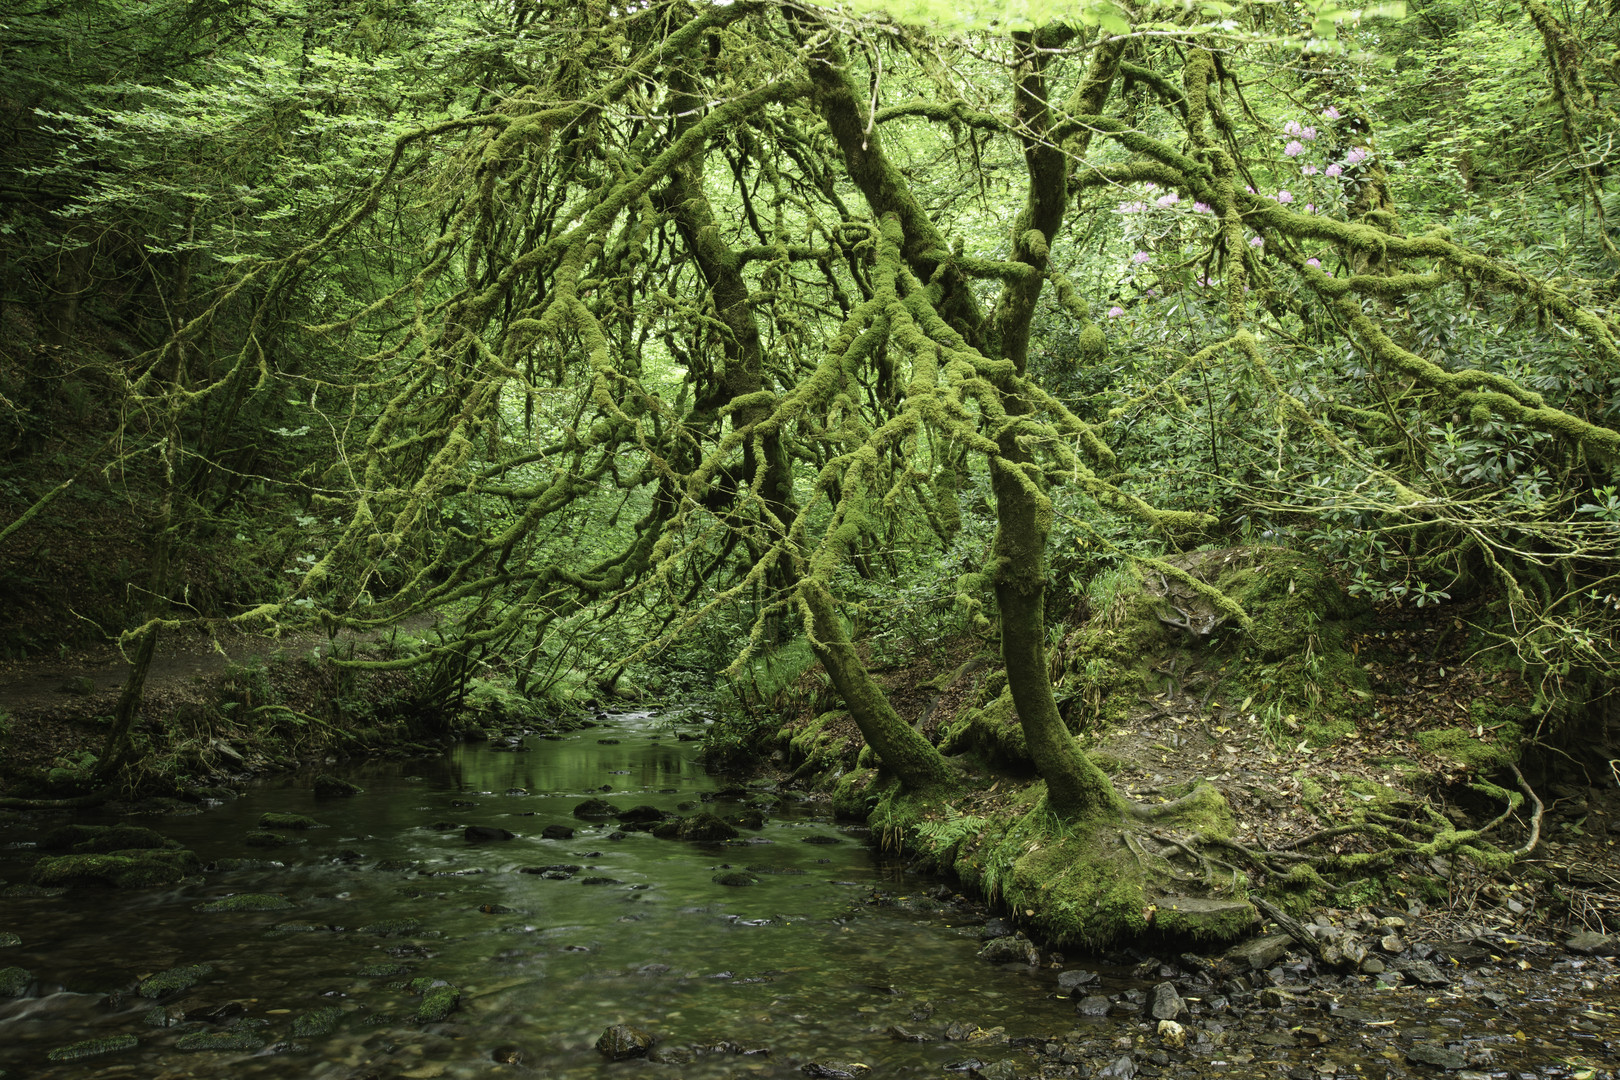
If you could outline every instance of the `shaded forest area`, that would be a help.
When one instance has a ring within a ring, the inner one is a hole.
[[[716,764],[785,766],[904,846],[1021,910],[1053,940],[1101,940],[1150,928],[1232,937],[1262,905],[1353,904],[1412,887],[1437,902],[1539,858],[1553,916],[1607,928],[1615,917],[1612,864],[1620,538],[1615,137],[1620,19],[1605,5],[1431,1],[1352,12],[1323,3],[840,8],[790,3],[178,2],[6,3],[0,83],[0,648],[18,676],[116,642],[121,685],[66,675],[73,706],[8,705],[8,802],[31,807],[142,789],[179,793],[245,764],[570,720],[613,699],[701,702]],[[169,651],[244,639],[264,639],[188,695],[148,681]]]

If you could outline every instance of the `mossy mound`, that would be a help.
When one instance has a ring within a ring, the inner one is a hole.
[[[272,894],[247,893],[228,896],[196,906],[194,910],[207,913],[267,912],[290,910],[296,906],[284,896]]]
[[[1419,747],[1426,751],[1451,760],[1473,772],[1486,774],[1505,767],[1519,760],[1519,745],[1523,734],[1516,724],[1505,723],[1487,737],[1475,729],[1455,727],[1431,729],[1417,732],[1414,737]]]
[[[140,1043],[134,1035],[119,1035],[109,1037],[84,1040],[53,1049],[47,1053],[47,1059],[53,1062],[70,1062],[133,1049]]]
[[[100,826],[73,824],[51,830],[39,842],[40,850],[67,851],[78,853],[104,853],[141,849],[179,848],[179,844],[148,828],[130,825]]]
[[[1034,769],[1023,730],[1014,708],[1010,690],[1003,688],[999,696],[982,707],[969,710],[946,734],[940,745],[940,751],[948,756],[966,752],[973,755],[992,768],[1026,774]]]
[[[155,974],[141,981],[137,987],[137,993],[141,998],[156,999],[166,995],[188,989],[203,979],[213,974],[214,968],[208,964],[196,964],[177,967]]]
[[[787,732],[785,750],[789,764],[794,766],[798,775],[823,774],[830,772],[835,765],[852,766],[862,744],[841,728],[852,729],[853,725],[847,712],[831,711],[819,715],[802,725]]]
[[[260,817],[256,826],[261,830],[302,830],[324,828],[323,824],[312,818],[303,815],[288,813],[267,812]]]
[[[76,854],[42,858],[34,865],[30,877],[32,884],[42,887],[95,887],[134,888],[170,885],[180,882],[187,874],[199,871],[202,863],[190,850],[165,848],[117,851],[104,854]]]

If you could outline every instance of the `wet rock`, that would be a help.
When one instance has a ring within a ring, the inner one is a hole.
[[[1394,955],[1403,952],[1407,946],[1405,942],[1398,934],[1390,934],[1381,938],[1379,942],[1380,949],[1388,954]]]
[[[986,920],[980,930],[978,935],[981,940],[988,940],[1012,935],[1014,931],[1013,927],[1004,920],[996,917],[992,917]]]
[[[696,842],[719,842],[736,838],[739,834],[737,829],[712,813],[705,812],[681,821],[679,836],[681,840]]]
[[[842,842],[840,838],[822,834],[814,834],[814,835],[803,837],[800,842],[809,844],[820,845],[830,845],[837,844]]]
[[[296,906],[285,897],[278,894],[244,893],[234,894],[195,906],[193,910],[208,913],[268,912],[290,910]]]
[[[580,884],[589,886],[596,885],[608,885],[621,884],[621,880],[605,876],[588,876],[579,880]]]
[[[1187,1033],[1185,1028],[1179,1023],[1171,1019],[1161,1019],[1158,1024],[1156,1032],[1161,1042],[1166,1046],[1176,1049],[1182,1048],[1187,1040]]]
[[[1296,1040],[1301,1046],[1314,1048],[1322,1046],[1331,1041],[1330,1036],[1320,1028],[1303,1026],[1294,1031]]]
[[[1393,965],[1408,978],[1422,986],[1434,988],[1448,986],[1451,980],[1432,963],[1425,960],[1396,960]]]
[[[278,833],[269,831],[255,831],[245,834],[244,843],[251,847],[268,848],[288,846],[305,843],[304,839],[288,837]]]
[[[616,814],[616,819],[623,824],[643,824],[661,822],[671,815],[654,806],[642,804]]]
[[[892,1025],[886,1029],[887,1036],[892,1040],[900,1042],[917,1043],[934,1041],[934,1037],[928,1034],[912,1032],[900,1025]]]
[[[314,778],[312,786],[315,796],[324,798],[351,797],[363,793],[363,789],[356,785],[333,775],[324,773],[318,775]]]
[[[48,1051],[47,1059],[53,1062],[70,1062],[134,1049],[140,1041],[133,1035],[120,1035],[104,1038],[97,1038],[79,1041]]]
[[[33,982],[33,977],[29,971],[20,967],[12,966],[0,970],[0,998],[20,998],[26,996],[29,988]]]
[[[1185,1018],[1190,1014],[1187,1004],[1180,996],[1174,984],[1167,982],[1161,982],[1154,987],[1149,998],[1148,1011],[1155,1020],[1177,1020]]]
[[[1099,994],[1093,994],[1082,999],[1077,1003],[1075,1011],[1079,1016],[1098,1018],[1106,1016],[1112,1004],[1107,997]]]
[[[765,821],[765,817],[762,811],[754,808],[746,808],[724,819],[737,828],[755,830],[763,828]]]
[[[1462,1070],[1468,1063],[1465,1055],[1460,1052],[1435,1043],[1417,1043],[1407,1050],[1405,1057],[1406,1062],[1410,1064],[1422,1064],[1450,1071]]]
[[[150,976],[139,983],[136,992],[141,998],[154,999],[191,988],[203,979],[213,974],[214,968],[208,964],[196,964],[177,967]]]
[[[413,989],[423,983],[429,984],[422,988],[422,1001],[416,1012],[416,1022],[421,1023],[432,1023],[444,1021],[459,1005],[460,991],[456,986],[442,980],[417,979],[412,982]]]
[[[507,841],[515,838],[515,834],[503,828],[487,826],[469,826],[464,829],[463,836],[467,841],[472,842]]]
[[[572,812],[574,817],[587,820],[604,819],[612,818],[621,813],[620,807],[599,798],[590,798],[576,805]]]
[[[1128,1056],[1122,1056],[1096,1074],[1099,1080],[1129,1080],[1137,1073],[1137,1067],[1133,1059]]]
[[[944,1070],[950,1072],[967,1072],[981,1067],[986,1063],[976,1058],[969,1058],[949,1063],[943,1066]]]
[[[1061,989],[1071,991],[1097,982],[1099,977],[1096,971],[1081,969],[1070,969],[1060,973],[1058,977],[1058,984]]]
[[[1276,987],[1269,987],[1260,991],[1257,997],[1260,1006],[1268,1008],[1285,1008],[1297,1004],[1298,1000],[1292,993]]]
[[[201,861],[189,850],[163,849],[132,849],[108,853],[82,853],[38,859],[30,874],[30,883],[42,888],[87,887],[140,888],[174,884],[201,868]]]
[[[1262,971],[1274,965],[1287,953],[1294,941],[1286,934],[1274,934],[1248,940],[1229,949],[1223,958],[1223,962],[1239,973]]]
[[[555,824],[544,827],[541,832],[541,838],[549,840],[568,840],[574,837],[574,828]]]
[[[409,974],[412,969],[409,965],[399,961],[387,961],[361,968],[356,974],[364,978],[385,978]]]
[[[982,1080],[1013,1080],[1017,1075],[1017,1067],[1011,1059],[1004,1059],[996,1062],[984,1065],[972,1071],[972,1075]]]
[[[1565,942],[1565,948],[1572,952],[1585,955],[1614,955],[1620,952],[1620,936],[1583,931],[1572,936]]]
[[[802,1066],[800,1070],[804,1074],[817,1080],[853,1080],[870,1072],[870,1067],[860,1063],[828,1064],[809,1062]]]
[[[342,1017],[342,1010],[334,1006],[303,1013],[295,1018],[292,1025],[292,1035],[297,1038],[315,1038],[331,1035],[336,1029]]]
[[[1508,1007],[1511,1003],[1511,999],[1507,994],[1496,991],[1486,990],[1477,995],[1479,1002],[1493,1008],[1500,1009]]]
[[[656,1041],[655,1037],[646,1031],[624,1024],[616,1024],[605,1029],[595,1044],[596,1051],[609,1060],[614,1062],[646,1057]]]
[[[1386,970],[1386,966],[1383,960],[1378,957],[1369,955],[1361,962],[1359,969],[1363,974],[1376,975],[1383,974]]]
[[[326,827],[321,823],[306,816],[290,813],[280,813],[270,812],[262,815],[259,819],[257,825],[260,830],[306,830]]]
[[[1039,963],[1039,952],[1035,945],[1021,934],[993,939],[983,946],[977,954],[978,958],[994,963],[1016,963],[1034,965]]]
[[[524,1063],[526,1056],[525,1052],[520,1048],[515,1046],[501,1046],[492,1051],[491,1060],[499,1064],[520,1065]]]
[[[743,871],[725,871],[713,875],[711,879],[714,883],[725,886],[736,887],[750,886],[758,883],[759,879]]]
[[[229,1030],[218,1032],[195,1032],[183,1036],[174,1043],[175,1050],[187,1052],[251,1052],[259,1050],[266,1044],[263,1038],[249,1030]]]
[[[553,864],[551,865],[520,868],[519,873],[535,875],[551,880],[566,880],[583,868],[579,865],[565,864]]]
[[[22,940],[19,935],[11,932],[0,932],[0,948],[18,947],[22,944]]]

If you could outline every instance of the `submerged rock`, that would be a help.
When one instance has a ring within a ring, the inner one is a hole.
[[[316,776],[312,785],[314,793],[317,797],[350,797],[363,793],[364,789],[350,782],[330,774],[323,773]]]
[[[1428,1065],[1451,1071],[1461,1070],[1467,1066],[1467,1059],[1463,1053],[1434,1043],[1417,1043],[1407,1050],[1405,1057],[1406,1063]]]
[[[978,958],[994,963],[1018,963],[1032,965],[1039,964],[1039,952],[1035,945],[1021,934],[991,939],[977,953]]]
[[[56,1048],[48,1052],[47,1059],[53,1062],[69,1062],[134,1049],[140,1042],[134,1035],[119,1035],[110,1037],[84,1040]]]
[[[611,1061],[622,1061],[646,1056],[656,1041],[655,1037],[646,1031],[624,1024],[616,1024],[605,1029],[595,1044],[596,1051]]]
[[[358,933],[368,934],[385,937],[392,937],[413,935],[419,933],[422,928],[422,923],[418,920],[402,919],[385,920],[360,927]]]
[[[758,883],[759,879],[745,872],[739,871],[725,871],[712,876],[711,880],[715,883],[725,886],[737,887],[750,886]]]
[[[575,830],[569,827],[555,824],[544,827],[541,832],[542,839],[555,840],[568,840],[573,838]]]
[[[25,997],[33,981],[33,975],[28,971],[20,967],[13,966],[0,969],[0,997],[13,998]]]
[[[294,909],[295,905],[284,896],[273,894],[246,893],[231,895],[196,906],[194,910],[207,913],[260,912],[270,912]]]
[[[214,968],[208,964],[195,964],[176,967],[150,976],[139,983],[136,992],[141,998],[154,999],[190,988],[203,979],[213,974]]]
[[[247,846],[256,847],[278,847],[306,843],[302,838],[287,837],[279,833],[261,830],[247,833],[243,840]]]
[[[260,830],[306,830],[326,827],[321,823],[304,815],[288,813],[267,812],[260,817],[257,824]]]
[[[615,815],[618,821],[625,824],[642,824],[660,822],[669,817],[668,813],[654,806],[644,804],[633,807],[629,810],[620,812]]]
[[[682,821],[679,833],[680,840],[696,842],[718,842],[736,838],[739,834],[737,829],[711,813],[705,812]]]
[[[467,826],[463,834],[465,839],[470,842],[505,841],[515,839],[515,834],[503,828],[484,826]]]

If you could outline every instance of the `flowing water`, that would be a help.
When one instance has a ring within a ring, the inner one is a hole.
[[[0,999],[0,1077],[15,1078],[404,1077],[800,1077],[825,1065],[848,1075],[942,1077],[971,1065],[1015,1064],[1018,1075],[1083,1076],[1134,1050],[1142,1075],[1303,1078],[1436,1075],[1408,1057],[1419,1044],[1467,1049],[1470,1077],[1608,1077],[1620,1025],[1616,966],[1544,949],[1450,965],[1447,988],[1376,988],[1364,980],[1312,976],[1301,964],[1272,974],[1311,986],[1312,1003],[1273,1011],[1224,1001],[1225,983],[1195,998],[1187,1048],[1166,1055],[1151,1022],[1132,1010],[1170,969],[1069,962],[1102,972],[1101,989],[1116,998],[1113,1016],[1079,1018],[1053,967],[994,966],[976,958],[983,919],[965,905],[938,902],[941,886],[874,857],[859,834],[763,784],[739,792],[703,770],[669,718],[633,713],[559,739],[530,738],[520,752],[487,743],[460,747],[444,759],[358,764],[344,774],[367,789],[357,798],[316,798],[307,776],[273,778],[200,815],[143,819],[218,867],[176,888],[22,896],[13,888],[0,900],[0,929],[23,940],[0,951],[0,968],[23,967],[34,977],[25,997]],[[590,797],[681,812],[768,806],[765,823],[727,844],[692,844],[574,818],[572,809]],[[658,1061],[608,1062],[594,1047],[606,1027],[623,1022],[659,1037]],[[303,842],[270,850],[245,846],[261,815],[273,811],[311,815],[327,827],[287,834]],[[0,857],[0,879],[25,881],[36,838],[63,818],[12,827]],[[134,992],[143,976],[194,963],[211,969],[191,989],[153,1001]],[[276,912],[201,912],[200,904],[242,893],[280,894],[293,906]],[[421,1020],[422,987],[443,982],[459,988],[459,1007],[442,1020]],[[50,1052],[84,1039],[123,1037],[124,1049],[83,1060],[53,1063]],[[245,1049],[188,1051],[184,1039],[226,1031]],[[508,830],[516,837],[474,844],[463,832],[469,824]],[[740,870],[754,883],[737,888],[714,879]],[[542,839],[547,825],[574,828],[571,839]],[[898,1041],[897,1025],[931,1041]]]
[[[144,820],[211,861],[248,856],[286,864],[208,873],[202,882],[168,890],[74,891],[56,898],[5,898],[0,927],[20,934],[24,946],[0,952],[0,965],[24,966],[42,980],[31,999],[0,1001],[0,1067],[30,1077],[103,1076],[482,1076],[518,1050],[526,1068],[568,1077],[623,1075],[593,1049],[606,1025],[627,1022],[672,1045],[716,1047],[677,1070],[684,1076],[789,1075],[809,1059],[856,1061],[890,1072],[908,1064],[933,1073],[964,1054],[960,1045],[900,1043],[884,1034],[888,1025],[957,1019],[1018,1034],[1051,1028],[1062,1004],[1045,1000],[1054,988],[1025,969],[1001,971],[974,959],[977,931],[902,904],[867,903],[875,888],[904,896],[937,886],[882,864],[818,808],[773,802],[765,825],[724,846],[687,843],[575,819],[571,811],[588,796],[673,811],[710,797],[705,809],[731,810],[772,796],[758,792],[715,800],[719,782],[694,762],[696,743],[679,742],[654,715],[628,715],[555,741],[530,740],[526,753],[499,752],[488,743],[463,746],[446,759],[361,765],[346,774],[367,792],[351,799],[316,799],[303,776],[254,784],[244,797],[195,816]],[[185,1053],[173,1045],[197,1024],[158,1030],[147,1025],[155,1003],[133,995],[107,1000],[150,973],[201,962],[215,971],[167,1008],[168,1015],[232,1001],[244,1003],[273,1053]],[[242,840],[267,810],[309,814],[330,827],[288,835],[307,842],[266,852],[245,847]],[[446,980],[461,989],[460,1008],[442,1023],[418,1024],[408,979]],[[135,1050],[70,1064],[48,1063],[47,1051],[75,1040],[123,1034],[142,1039]],[[201,914],[197,905],[233,893],[279,893],[297,905],[291,911]],[[335,1034],[293,1039],[295,1017],[333,1005],[344,1012]],[[452,823],[508,829],[513,840],[469,843]],[[712,880],[729,869],[747,871],[757,883],[735,888]],[[577,867],[572,876],[552,878],[519,871],[548,866]],[[548,824],[573,827],[572,840],[539,839]]]

